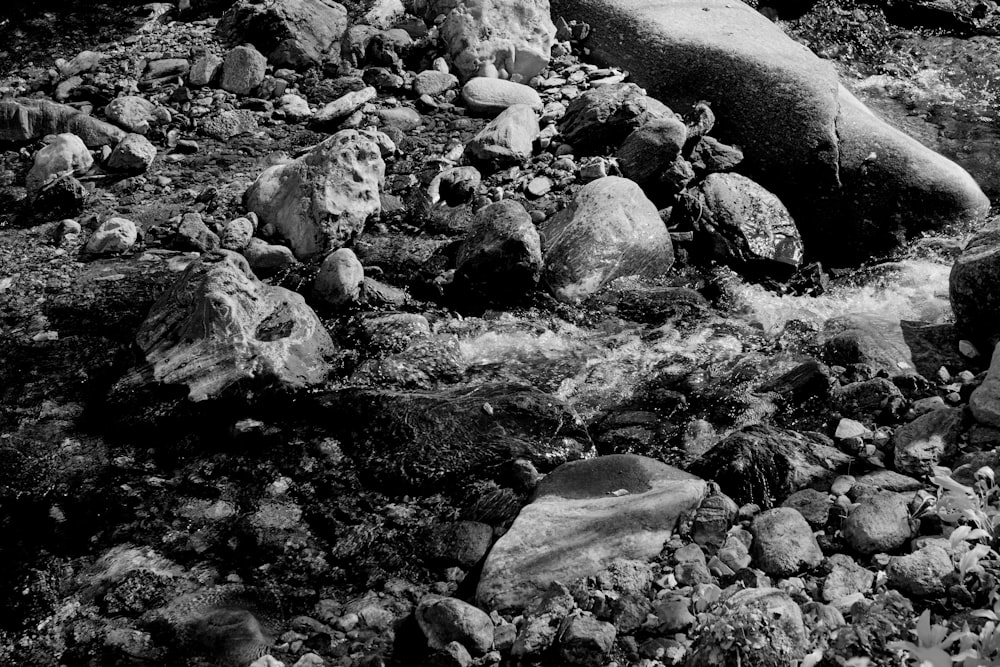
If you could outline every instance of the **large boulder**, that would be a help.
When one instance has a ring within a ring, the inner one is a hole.
[[[384,181],[385,167],[378,144],[369,135],[353,130],[343,130],[314,147],[309,153],[289,163],[271,167],[263,172],[246,192],[244,203],[247,209],[257,214],[262,224],[273,224],[280,235],[287,239],[296,256],[301,259],[341,247],[360,233],[368,219],[381,211],[379,191]]]
[[[949,288],[951,303],[956,319],[956,325],[963,334],[978,342],[996,342],[1000,337],[1000,289],[996,289],[1000,282],[1000,218],[995,218],[986,226],[977,232],[968,243],[951,270]]]
[[[253,275],[245,258],[233,252],[224,250],[205,255],[190,266],[178,280],[157,300],[135,337],[147,363],[126,379],[132,383],[157,383],[185,386],[189,400],[197,402],[217,397],[230,386],[246,381],[273,383],[295,390],[325,381],[329,369],[325,359],[335,348],[322,324],[300,295],[287,289],[266,285]]]
[[[523,509],[508,532],[495,544],[485,563],[477,592],[477,601],[487,609],[503,610],[520,608],[555,582],[569,584],[580,578],[598,574],[618,558],[648,560],[658,555],[682,516],[695,511],[707,492],[707,484],[694,476],[650,458],[634,455],[610,455],[563,465],[548,475],[539,485],[535,500]]]
[[[672,0],[552,0],[554,14],[600,26],[587,43],[596,59],[628,69],[634,81],[675,109],[684,109],[701,99],[710,102],[718,121],[713,133],[722,141],[740,146],[744,154],[741,171],[780,197],[800,226],[806,248],[825,260],[858,261],[899,244],[900,237],[960,220],[975,219],[985,214],[990,204],[974,181],[963,169],[882,121],[839,84],[833,67],[784,34],[779,27],[746,4],[719,0],[702,0],[694,4]]]
[[[113,125],[83,113],[73,107],[56,103],[42,99],[19,99],[0,99],[0,143],[22,143],[39,139],[51,134],[71,133],[77,135],[88,148],[98,148],[104,145],[114,146],[126,136],[126,132]]]
[[[441,27],[441,35],[459,75],[464,79],[484,73],[483,68],[493,69],[502,78],[525,82],[540,73],[548,64],[556,30],[551,18],[548,0],[459,0],[436,0],[430,3],[431,17],[450,9]]]
[[[88,170],[93,164],[93,157],[81,139],[75,135],[67,133],[52,136],[45,146],[37,152],[34,158],[34,163],[26,178],[26,185],[28,192],[34,194],[51,179],[67,173],[82,174]]]
[[[478,211],[473,219],[469,235],[459,247],[456,259],[455,284],[459,290],[478,297],[506,301],[520,301],[534,290],[542,270],[542,255],[539,235],[527,212],[521,204],[512,200],[501,200]]]
[[[674,257],[672,242],[655,206],[634,181],[618,177],[610,176],[590,182],[581,189],[569,206],[551,218],[543,228],[545,269],[544,278],[553,294],[563,301],[578,302],[592,295],[611,280],[625,276],[655,277],[666,273],[672,265]]]
[[[340,62],[340,41],[347,27],[347,9],[333,0],[268,0],[264,2],[241,0],[224,13],[217,26],[218,33],[232,43],[249,42],[262,52],[275,67],[307,67],[328,60]]]

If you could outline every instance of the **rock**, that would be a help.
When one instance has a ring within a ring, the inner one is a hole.
[[[726,600],[717,612],[719,617],[711,627],[716,629],[701,633],[691,649],[691,655],[685,664],[694,667],[718,667],[743,663],[758,665],[796,665],[808,649],[807,635],[800,608],[787,594],[776,588],[748,588],[738,591]],[[737,643],[725,639],[734,636],[742,637]]]
[[[969,408],[975,420],[981,424],[993,427],[1000,427],[1000,344],[994,350],[986,376],[981,385],[972,392],[969,401]]]
[[[464,292],[491,300],[518,301],[534,290],[542,271],[542,258],[539,234],[522,205],[512,200],[503,200],[480,209],[474,216],[469,234],[463,241],[456,256],[454,285]]]
[[[152,124],[162,119],[164,114],[168,114],[167,110],[157,111],[156,105],[142,97],[131,95],[116,98],[107,104],[105,108],[105,115],[112,122],[130,132],[143,135],[147,134]]]
[[[251,46],[238,46],[229,51],[225,56],[221,71],[220,88],[238,95],[249,95],[263,82],[267,64],[267,60],[261,53]]]
[[[694,462],[689,469],[694,473],[716,481],[724,492],[739,504],[755,503],[764,508],[773,507],[796,491],[821,481],[831,480],[852,463],[854,459],[834,448],[828,440],[812,434],[802,434],[765,425],[753,425],[732,433]]]
[[[494,116],[515,105],[525,105],[538,112],[542,112],[543,104],[538,93],[532,88],[523,84],[500,79],[477,76],[469,80],[462,88],[461,97],[471,112]]]
[[[465,80],[483,72],[486,67],[499,74],[500,78],[526,82],[541,72],[548,64],[555,33],[547,0],[462,0],[457,3],[446,0],[436,0],[430,3],[431,17],[446,11],[446,17],[440,28],[441,38],[459,75]]]
[[[376,115],[382,122],[385,126],[395,127],[404,132],[408,132],[413,130],[422,125],[424,120],[421,114],[413,108],[401,106],[389,109],[381,109],[376,111]]]
[[[191,86],[198,87],[211,85],[216,78],[222,67],[224,61],[220,56],[213,54],[206,54],[197,58],[194,62],[189,72],[189,82]]]
[[[654,609],[655,616],[659,622],[658,630],[666,634],[686,633],[697,622],[697,618],[690,612],[690,599],[681,597],[668,597],[657,603]]]
[[[147,364],[122,382],[127,385],[152,382],[184,386],[191,401],[197,402],[215,398],[234,385],[246,383],[274,384],[293,389],[319,384],[326,379],[328,368],[325,358],[334,351],[334,345],[322,324],[300,295],[287,289],[266,285],[253,275],[245,258],[233,252],[223,250],[205,255],[191,264],[178,280],[156,302],[137,333],[136,340]]]
[[[209,252],[220,248],[220,238],[207,227],[199,213],[186,213],[182,217],[175,241],[175,246],[185,250],[192,250],[200,252]]]
[[[576,616],[569,618],[558,639],[560,657],[565,664],[576,665],[587,667],[599,667],[605,663],[606,656],[611,652],[616,636],[615,626],[610,623],[601,621],[591,616]]]
[[[345,248],[341,248],[327,255],[323,262],[316,277],[313,289],[314,294],[325,303],[332,306],[339,306],[357,301],[360,295],[361,287],[364,280],[364,268],[352,250]]]
[[[221,246],[223,249],[241,252],[248,244],[253,235],[254,229],[254,224],[247,218],[241,217],[233,220],[227,223],[223,231],[221,238]]]
[[[117,217],[112,217],[100,225],[88,241],[85,247],[85,252],[96,255],[108,255],[126,252],[132,248],[138,239],[138,232],[134,223],[128,219]]]
[[[347,11],[342,5],[332,0],[284,0],[280,2],[256,3],[249,0],[241,0],[230,7],[222,16],[217,26],[218,33],[232,43],[250,42],[266,56],[273,66],[300,69],[330,61],[336,63],[340,61],[340,41],[347,27]]]
[[[254,113],[246,109],[224,110],[199,119],[199,131],[204,134],[219,141],[227,142],[234,137],[243,134],[251,134],[257,131],[258,126]]]
[[[98,148],[104,145],[115,145],[127,135],[124,131],[113,125],[89,116],[70,106],[58,104],[42,99],[17,99],[0,99],[0,142],[23,143],[39,139],[51,134],[71,133],[78,136],[88,148]]]
[[[869,593],[876,578],[874,573],[859,565],[849,556],[845,554],[834,554],[828,560],[830,572],[823,581],[822,598],[825,602],[832,602],[857,593]]]
[[[674,554],[675,561],[674,574],[679,586],[694,586],[712,583],[712,576],[709,570],[704,552],[697,544],[689,544],[676,550]]]
[[[570,205],[548,220],[541,231],[544,239],[543,255],[545,264],[544,279],[555,296],[563,301],[578,302],[598,292],[605,284],[619,277],[635,275],[650,278],[662,275],[668,271],[674,259],[672,242],[654,204],[647,199],[637,184],[629,180],[613,176],[595,180],[581,188]]]
[[[130,134],[121,140],[111,153],[106,163],[108,168],[117,171],[137,173],[143,173],[151,166],[156,157],[156,149],[150,141],[140,134]]]
[[[805,245],[824,259],[858,261],[899,244],[897,235],[912,234],[963,219],[975,219],[984,215],[989,203],[971,177],[960,168],[880,120],[838,83],[833,67],[784,34],[782,30],[749,6],[715,0],[696,8],[681,3],[607,0],[552,0],[553,14],[605,27],[587,42],[595,59],[628,70],[634,81],[674,108],[685,108],[697,100],[710,100],[717,119],[716,136],[740,146],[744,153],[742,172],[779,197],[799,224]],[[774,94],[761,96],[759,90],[773,90]]]
[[[444,170],[434,177],[428,187],[428,196],[432,204],[436,204],[440,201],[444,201],[448,206],[458,206],[468,202],[476,192],[481,183],[481,173],[473,166],[462,166]]]
[[[439,492],[444,485],[465,483],[517,458],[526,458],[544,471],[589,453],[592,446],[579,416],[563,401],[531,387],[501,383],[491,383],[472,388],[458,386],[438,391],[404,392],[390,390],[350,388],[318,396],[316,414],[329,414],[339,433],[345,449],[374,483],[421,492]]]
[[[755,518],[751,528],[754,538],[752,546],[752,554],[755,565],[769,575],[779,577],[788,577],[816,567],[823,559],[823,555],[810,526],[797,510],[789,507],[780,507],[765,511]]]
[[[537,116],[530,106],[518,104],[507,108],[481,130],[466,146],[466,151],[470,159],[482,167],[504,167],[521,163],[531,157],[535,141],[540,133]]]
[[[579,150],[586,152],[599,152],[603,147],[620,145],[631,133],[652,120],[675,117],[671,109],[661,102],[646,95],[644,90],[632,83],[622,83],[592,88],[571,101],[558,127],[564,139]]]
[[[377,90],[370,85],[358,91],[350,92],[327,104],[314,115],[313,122],[317,127],[324,127],[334,125],[344,120],[364,105],[377,97]]]
[[[442,649],[451,641],[459,641],[472,655],[482,655],[492,648],[494,635],[494,623],[486,613],[474,606],[457,599],[437,596],[429,596],[422,599],[418,605],[415,614],[418,623],[432,649]]]
[[[291,94],[286,94],[281,96],[279,103],[279,108],[284,114],[286,119],[290,122],[299,122],[311,116],[312,112],[307,101],[299,95]]]
[[[435,70],[426,70],[416,75],[413,85],[413,90],[418,96],[427,95],[434,97],[458,86],[459,81],[455,75],[448,72],[443,72]]]
[[[62,77],[69,77],[94,70],[107,55],[89,50],[83,50],[67,62],[61,59],[57,59],[56,65]]]
[[[220,664],[232,664],[255,665],[259,667],[274,667],[273,657],[270,662],[265,660],[271,656],[265,655],[270,641],[264,633],[259,620],[249,610],[237,608],[224,608],[211,610],[198,616],[191,624],[192,643],[210,654]]]
[[[918,597],[941,597],[946,591],[947,587],[945,578],[956,570],[946,549],[936,544],[930,544],[910,554],[892,558],[886,569],[887,585],[908,595]]]
[[[905,492],[912,492],[923,488],[923,483],[915,479],[890,470],[880,469],[859,476],[855,482],[859,485],[863,485],[884,491],[890,491],[898,493]]]
[[[766,260],[797,268],[802,261],[803,245],[796,224],[780,200],[762,187],[744,176],[733,173],[710,174],[698,187],[706,205],[700,223],[710,237],[714,254],[724,261],[741,264]]]
[[[94,161],[90,152],[82,140],[74,134],[64,133],[50,137],[46,145],[37,152],[34,157],[34,163],[26,178],[25,184],[29,194],[34,195],[50,180],[66,173],[81,175],[90,169]]]
[[[900,494],[882,491],[863,499],[850,513],[844,523],[843,536],[848,545],[860,554],[870,554],[895,551],[904,545],[915,533],[915,522],[910,519],[907,496]]]
[[[693,147],[689,160],[697,176],[702,177],[714,173],[721,173],[731,171],[743,161],[744,157],[743,153],[739,148],[723,144],[711,136],[704,136]]]
[[[892,443],[894,449],[893,466],[900,472],[915,477],[930,476],[943,456],[954,456],[958,448],[958,441],[963,431],[964,411],[960,408],[946,408],[927,413],[893,432]]]
[[[574,599],[567,588],[558,582],[553,582],[545,591],[531,600],[524,612],[524,618],[511,650],[511,656],[520,663],[535,662],[551,648],[556,640],[560,629],[568,620],[576,605]]]
[[[430,557],[434,562],[448,566],[454,565],[467,569],[473,568],[485,557],[493,541],[493,530],[488,524],[472,521],[459,521],[441,527],[435,531],[429,543],[428,549]]]
[[[687,128],[680,119],[672,116],[651,119],[627,136],[616,154],[623,175],[644,186],[653,187],[660,175],[679,157],[687,136]]]
[[[33,215],[57,219],[80,214],[84,209],[91,193],[84,187],[82,183],[72,176],[65,175],[49,181],[38,190],[31,203],[31,210]]]
[[[715,484],[709,484],[709,494],[699,507],[692,522],[691,533],[691,538],[696,544],[718,548],[725,542],[730,528],[733,524],[737,515],[738,507],[734,501],[722,493]]]
[[[471,655],[465,647],[457,641],[453,641],[448,643],[445,647],[432,652],[421,664],[425,667],[471,667],[473,663],[473,659]]]
[[[258,238],[251,238],[248,244],[242,249],[242,253],[255,273],[270,273],[298,263],[290,249],[285,246],[270,243]]]
[[[245,208],[257,214],[262,224],[272,224],[280,235],[288,240],[295,255],[301,259],[341,247],[359,234],[370,217],[381,211],[379,192],[384,181],[385,167],[378,145],[371,139],[356,130],[343,130],[320,143],[305,155],[289,163],[271,167],[263,172],[249,188],[244,197]]]
[[[165,58],[151,61],[147,63],[146,69],[144,75],[144,80],[153,80],[177,76],[181,77],[186,75],[190,68],[190,63],[187,59],[181,58]]]
[[[801,514],[813,530],[821,530],[826,527],[833,502],[829,494],[812,489],[803,489],[792,494],[782,503],[783,507],[793,508]]]
[[[908,343],[913,340],[910,329],[904,330],[899,318],[890,318],[868,313],[855,313],[827,319],[823,328],[823,354],[828,363],[845,366],[858,363],[865,363],[886,371],[890,377],[909,375],[928,370],[919,366],[920,360]]]
[[[872,421],[885,414],[891,414],[899,410],[904,401],[901,391],[889,379],[879,377],[861,382],[855,382],[841,387],[835,391],[832,398],[834,407],[850,418],[863,421]]]
[[[617,558],[645,560],[655,557],[672,533],[680,516],[695,509],[705,495],[706,484],[693,476],[649,458],[633,455],[610,455],[564,465],[548,475],[539,485],[534,501],[522,509],[510,530],[498,540],[486,560],[477,592],[477,600],[487,608],[500,610],[519,608],[555,581],[571,581],[596,574]]]
[[[949,284],[949,295],[959,332],[974,341],[993,345],[1000,336],[1000,302],[993,287],[1000,282],[1000,218],[994,218],[970,239],[951,269]]]

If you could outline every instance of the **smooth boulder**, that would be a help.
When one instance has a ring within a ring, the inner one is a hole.
[[[516,104],[526,105],[537,111],[541,111],[543,107],[541,97],[534,89],[526,85],[506,80],[484,77],[473,77],[463,87],[461,93],[462,99],[470,111],[486,115],[495,115]]]

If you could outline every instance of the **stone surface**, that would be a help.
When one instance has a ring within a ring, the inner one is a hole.
[[[907,497],[903,494],[882,491],[865,498],[850,512],[844,523],[843,536],[848,545],[861,554],[869,554],[894,551],[904,546],[915,533],[915,523],[910,518]]]
[[[105,114],[108,120],[129,132],[145,135],[149,131],[151,124],[158,121],[165,110],[158,112],[156,105],[142,97],[131,95],[116,98],[107,104],[105,108]]]
[[[220,241],[223,249],[241,252],[246,247],[253,235],[254,229],[253,223],[248,219],[244,217],[240,217],[228,222],[225,226]]]
[[[569,302],[578,302],[594,294],[610,281],[625,276],[655,277],[667,273],[673,262],[673,245],[654,204],[647,199],[635,182],[619,177],[606,177],[591,182],[581,188],[569,206],[551,218],[543,227],[545,272],[544,279],[548,287],[558,299]]]
[[[98,148],[104,145],[114,146],[126,135],[124,131],[113,125],[83,113],[73,107],[55,103],[42,99],[17,99],[0,99],[0,142],[22,143],[41,138],[51,134],[71,133],[77,136],[90,148]]]
[[[480,209],[474,216],[469,233],[458,250],[455,263],[455,284],[462,290],[492,300],[515,302],[521,300],[535,288],[542,270],[542,258],[539,234],[522,205],[512,200],[503,200]]]
[[[919,597],[938,597],[944,595],[947,587],[945,577],[955,570],[952,560],[945,548],[936,544],[931,544],[911,553],[891,559],[886,569],[887,585],[909,595]]]
[[[352,250],[345,248],[340,248],[327,256],[321,265],[314,284],[313,291],[318,298],[329,305],[338,306],[354,302],[359,298],[364,277],[364,268]]]
[[[232,252],[224,250],[209,254],[194,262],[157,301],[137,333],[136,339],[147,363],[125,379],[126,383],[155,382],[186,387],[188,398],[196,402],[217,397],[230,386],[245,382],[276,384],[292,389],[318,384],[326,379],[328,368],[325,357],[333,352],[334,346],[322,324],[300,295],[289,290],[264,284],[253,275],[245,258]]]
[[[987,374],[981,385],[972,392],[969,401],[969,408],[976,421],[983,425],[1000,428],[1000,345],[996,346],[993,353]]]
[[[251,46],[238,46],[229,51],[224,58],[219,86],[223,89],[238,95],[250,95],[263,81],[266,69],[267,60],[261,53]]]
[[[301,259],[341,247],[360,233],[367,220],[381,211],[379,192],[384,180],[385,168],[378,145],[366,135],[354,130],[343,130],[322,142],[305,155],[289,163],[272,167],[263,172],[248,190],[244,198],[245,207],[258,215],[262,224],[273,224],[280,235],[288,240],[295,255]]]
[[[782,506],[792,508],[798,511],[813,530],[821,530],[825,528],[828,521],[833,501],[829,494],[813,489],[803,489],[794,493],[782,502]]]
[[[645,187],[656,187],[656,181],[667,168],[678,158],[687,138],[687,128],[681,120],[671,115],[650,120],[628,135],[618,150],[616,156],[623,175]]]
[[[80,138],[73,134],[64,133],[53,136],[34,156],[34,163],[26,178],[25,184],[30,195],[34,194],[51,179],[67,173],[81,175],[91,168],[94,161],[90,152]]]
[[[211,85],[216,78],[223,64],[223,60],[220,56],[213,54],[205,54],[194,61],[189,72],[189,83],[193,86],[197,87]]]
[[[538,487],[535,500],[523,509],[509,531],[496,543],[486,560],[477,593],[477,600],[488,609],[519,608],[555,581],[568,582],[598,573],[617,558],[646,559],[656,556],[672,533],[680,516],[697,508],[706,492],[706,484],[693,476],[649,458],[632,455],[612,455],[566,464],[547,476]]]
[[[256,3],[249,0],[239,0],[224,13],[217,26],[218,33],[233,43],[250,42],[266,55],[269,62],[276,67],[303,68],[329,60],[340,62],[340,41],[347,27],[347,12],[344,6],[332,0],[283,0],[279,2]]]
[[[830,572],[823,581],[822,598],[825,602],[832,602],[857,593],[865,594],[871,591],[875,578],[875,573],[868,570],[857,563],[849,556],[845,554],[833,554],[828,560]]]
[[[313,113],[305,99],[298,95],[289,93],[281,96],[279,102],[279,108],[289,122],[298,122],[310,117]]]
[[[360,90],[347,93],[325,105],[317,111],[313,118],[313,123],[318,126],[331,126],[343,121],[366,103],[376,98],[377,90],[370,85]]]
[[[459,82],[457,77],[449,72],[443,72],[435,70],[426,70],[416,75],[413,85],[414,92],[419,96],[424,95],[435,96],[453,88],[457,87]]]
[[[142,135],[138,134],[129,134],[119,142],[109,156],[106,164],[109,169],[126,172],[141,173],[146,171],[152,164],[156,157],[157,151],[151,142]]]
[[[220,239],[205,223],[200,214],[196,213],[186,213],[182,217],[175,240],[174,245],[182,249],[203,252],[209,252],[220,248]]]
[[[635,130],[653,120],[674,117],[672,110],[661,102],[646,95],[644,90],[631,82],[591,88],[570,102],[558,126],[563,138],[575,148],[585,152],[597,151],[610,145],[617,147]]]
[[[472,605],[455,598],[428,596],[421,600],[417,607],[415,614],[418,623],[432,649],[442,649],[451,641],[459,641],[472,655],[482,655],[492,647],[494,635],[494,623],[484,611]]]
[[[527,85],[500,79],[484,77],[476,77],[471,79],[463,86],[461,94],[463,100],[470,111],[490,116],[498,114],[516,104],[526,105],[536,111],[541,111],[543,107],[542,99],[535,90]]]
[[[590,616],[576,616],[570,618],[559,636],[559,656],[567,664],[588,667],[599,667],[604,664],[606,658],[614,644],[616,633],[615,626]]]
[[[756,566],[769,575],[780,577],[792,576],[802,571],[814,568],[822,561],[823,555],[809,525],[798,510],[788,507],[779,507],[764,512],[755,518],[751,528],[754,539],[751,552]]]
[[[517,104],[507,108],[482,129],[466,146],[466,153],[471,161],[484,168],[505,167],[521,163],[532,156],[535,141],[540,132],[537,116],[534,110],[527,105]]]
[[[241,252],[248,262],[254,273],[267,274],[298,263],[293,253],[288,247],[281,245],[268,243],[262,239],[252,237]]]
[[[108,255],[121,253],[130,250],[136,243],[138,236],[138,232],[134,223],[130,220],[118,217],[112,217],[100,225],[88,241],[85,247],[85,252],[96,255]]]
[[[924,477],[932,474],[934,467],[938,465],[942,457],[956,454],[959,439],[963,431],[964,410],[960,408],[946,408],[929,412],[902,426],[893,433],[892,439],[894,467],[900,472],[915,477]]]
[[[487,524],[474,521],[458,521],[441,527],[435,531],[428,545],[429,556],[434,562],[447,565],[454,565],[467,569],[475,567],[486,555],[493,541],[493,529]]]
[[[254,113],[246,109],[227,109],[199,119],[199,131],[208,136],[224,142],[242,134],[249,134],[257,131],[258,125]]]
[[[951,269],[949,284],[949,295],[957,326],[961,334],[979,343],[995,344],[1000,336],[1000,290],[995,289],[1000,282],[1000,218],[994,218],[971,238]]]
[[[676,109],[685,109],[698,100],[710,100],[718,121],[714,133],[719,139],[740,146],[745,156],[740,170],[780,197],[799,224],[805,245],[823,259],[858,261],[899,243],[898,236],[984,215],[990,203],[966,171],[881,121],[838,83],[833,67],[784,34],[781,29],[748,5],[711,0],[696,7],[667,0],[553,0],[553,14],[599,26],[587,43],[596,60],[628,69],[634,81]]]

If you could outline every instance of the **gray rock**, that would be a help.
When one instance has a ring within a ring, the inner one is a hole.
[[[540,133],[536,112],[526,105],[518,104],[507,108],[481,130],[466,146],[466,152],[470,159],[482,167],[504,167],[521,163],[530,158],[533,152],[534,144]]]
[[[262,83],[266,70],[267,60],[261,53],[251,46],[238,46],[229,51],[225,56],[221,71],[220,88],[238,95],[249,95]]]
[[[422,125],[424,120],[421,114],[417,111],[409,107],[402,106],[388,109],[381,109],[376,111],[376,115],[385,125],[398,128],[404,132],[408,132],[413,130]]]
[[[199,213],[187,213],[182,216],[181,223],[178,228],[174,245],[186,250],[193,250],[201,252],[209,252],[220,248],[220,238],[207,227]]]
[[[313,289],[314,294],[325,303],[334,306],[339,306],[357,301],[360,295],[361,288],[364,278],[364,268],[352,250],[345,248],[341,248],[327,255],[323,262],[316,277]]]
[[[436,96],[441,94],[457,86],[459,82],[456,76],[448,72],[443,72],[435,70],[426,70],[416,75],[413,85],[414,92],[419,96],[423,95]]]
[[[493,646],[494,623],[486,613],[474,606],[457,599],[437,596],[427,596],[420,601],[415,612],[417,621],[431,648],[442,649],[451,641],[459,641],[472,655],[483,655]]]
[[[681,120],[671,115],[650,120],[628,135],[618,150],[616,155],[623,175],[646,187],[654,187],[659,177],[679,156],[687,137],[687,128]]]
[[[141,173],[149,169],[156,157],[157,150],[150,141],[140,134],[130,134],[121,140],[111,153],[107,161],[107,167],[113,170],[126,172]]]
[[[956,321],[956,326],[962,334],[977,342],[995,344],[1000,335],[1000,290],[994,289],[1000,282],[1000,218],[994,218],[969,240],[962,253],[952,267],[949,282],[949,294]]]
[[[187,59],[179,58],[169,58],[150,61],[147,65],[144,75],[145,79],[149,80],[175,76],[185,76],[188,72],[190,68],[190,63]]]
[[[134,223],[128,219],[117,217],[112,217],[100,225],[88,241],[85,247],[85,252],[96,255],[108,255],[126,252],[134,246],[138,237],[138,231]]]
[[[850,513],[844,523],[843,536],[848,545],[861,554],[870,554],[895,551],[905,545],[915,533],[916,522],[910,519],[908,500],[905,495],[889,492],[879,492],[862,500]]]
[[[94,161],[90,152],[82,140],[75,135],[67,133],[51,136],[44,147],[35,154],[33,165],[26,178],[26,187],[29,193],[34,195],[50,180],[66,173],[81,175],[90,169]]]
[[[636,129],[655,119],[675,117],[671,109],[661,102],[646,95],[644,90],[631,82],[598,87],[586,91],[570,103],[559,125],[559,130],[565,140],[580,150],[588,152],[610,145],[617,146]]]
[[[945,578],[955,570],[951,557],[944,548],[936,544],[930,544],[910,554],[892,558],[886,569],[887,585],[909,595],[920,597],[938,597],[944,595],[947,586]]]
[[[257,131],[258,126],[254,113],[246,109],[224,110],[217,113],[213,113],[199,119],[199,131],[209,137],[225,142],[240,134],[250,134]]]
[[[893,434],[892,439],[894,467],[900,472],[915,477],[924,477],[930,475],[943,457],[952,456],[957,452],[959,438],[963,432],[964,410],[960,408],[945,408],[927,413],[899,428]]]
[[[264,274],[270,273],[298,263],[291,250],[286,246],[268,243],[262,239],[256,238],[251,238],[248,244],[242,249],[242,253],[247,260],[252,270],[257,273]]]
[[[792,494],[782,503],[783,507],[793,508],[801,514],[813,530],[822,530],[827,524],[833,501],[829,494],[812,489],[803,489]]]
[[[221,238],[221,246],[223,249],[241,252],[248,244],[253,235],[254,229],[254,224],[248,219],[244,217],[240,217],[228,222],[225,226]]]
[[[866,422],[874,421],[879,416],[895,412],[903,405],[904,401],[901,391],[889,379],[878,377],[868,380],[844,385],[833,393],[833,404],[841,413],[850,418]]]
[[[257,3],[250,0],[239,0],[224,13],[217,26],[218,33],[232,43],[251,41],[275,67],[303,68],[328,61],[336,63],[340,61],[340,41],[347,27],[347,11],[342,5],[332,0],[285,0],[281,2]]]
[[[221,57],[214,54],[206,54],[196,59],[192,65],[189,74],[189,84],[195,87],[208,86],[212,84],[222,67],[224,61]]]
[[[511,650],[512,657],[522,662],[536,660],[555,643],[560,629],[576,606],[574,599],[566,587],[554,581],[549,587],[530,601],[525,610],[522,624]]]
[[[107,104],[105,108],[105,114],[110,121],[130,132],[144,135],[148,133],[151,125],[161,120],[169,120],[169,113],[164,109],[160,110],[151,102],[139,96],[130,95],[116,98]]]
[[[599,667],[605,663],[606,657],[610,652],[616,637],[616,630],[614,625],[599,620],[591,616],[576,616],[570,618],[561,633],[558,640],[560,657],[566,664],[579,665],[585,667]]]
[[[539,94],[529,86],[497,78],[476,77],[469,80],[462,88],[461,96],[470,111],[486,115],[496,115],[515,105],[525,105],[538,112],[542,110],[543,104]]]
[[[432,560],[443,565],[455,565],[467,569],[474,567],[485,557],[492,543],[493,531],[489,525],[473,521],[459,521],[439,527],[434,533],[430,541],[428,548]]]
[[[810,526],[797,510],[789,507],[780,507],[763,512],[754,519],[751,529],[754,539],[752,546],[752,554],[755,565],[769,575],[780,577],[792,576],[815,567],[822,561],[823,555]]]
[[[465,292],[485,297],[491,300],[519,301],[533,290],[539,279],[542,268],[541,244],[538,232],[522,205],[512,200],[503,200],[480,209],[474,216],[469,234],[459,247],[456,259],[455,285]]]
[[[1000,427],[1000,345],[996,346],[993,353],[987,374],[981,385],[974,390],[969,400],[969,408],[976,421],[984,425],[994,427]]]
[[[343,121],[364,105],[377,97],[377,90],[370,85],[360,90],[347,93],[339,98],[328,103],[313,116],[313,123],[318,127],[323,127],[335,125]]]
[[[712,583],[713,579],[708,567],[705,554],[697,544],[689,544],[676,550],[674,554],[675,565],[674,573],[679,585],[684,586],[693,586]]]
[[[845,554],[834,554],[828,560],[831,572],[823,579],[822,598],[825,602],[832,602],[857,593],[867,593],[871,591],[875,578],[875,573],[859,565],[849,556]]]
[[[70,133],[78,136],[88,148],[98,148],[104,145],[113,146],[126,136],[125,132],[112,124],[102,121],[81,112],[76,108],[42,99],[15,98],[17,99],[0,99],[0,142],[23,143],[54,134]]]
[[[428,195],[432,204],[437,204],[440,200],[453,207],[468,202],[475,194],[481,183],[482,177],[478,169],[472,166],[462,166],[447,169],[436,175],[428,186]]]
[[[711,136],[704,136],[693,147],[689,160],[696,174],[700,177],[714,173],[721,173],[731,171],[743,161],[744,157],[743,152],[737,147],[723,144]]]
[[[299,122],[311,116],[312,112],[307,101],[299,95],[291,94],[286,94],[281,96],[279,103],[279,108],[284,114],[286,119],[291,122]]]
[[[544,279],[555,296],[565,302],[579,302],[594,294],[610,281],[625,276],[657,277],[666,273],[673,264],[673,246],[668,232],[653,203],[647,199],[638,185],[632,181],[617,177],[606,177],[591,182],[581,188],[569,206],[551,218],[543,227],[545,268]]]

